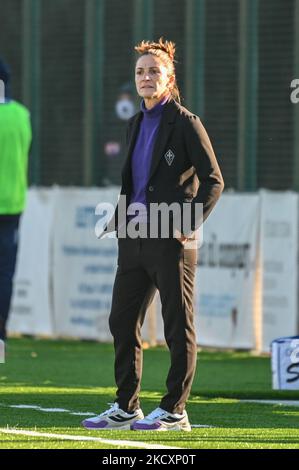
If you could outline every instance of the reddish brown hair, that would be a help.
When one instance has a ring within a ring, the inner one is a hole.
[[[178,62],[174,59],[175,55],[176,47],[174,42],[165,40],[164,42],[162,37],[160,37],[158,42],[148,41],[143,40],[136,46],[134,48],[141,56],[151,54],[159,58],[168,71],[169,76],[173,75],[176,77],[175,70],[175,63]],[[180,94],[175,77],[175,80],[170,91],[172,98],[180,103]]]

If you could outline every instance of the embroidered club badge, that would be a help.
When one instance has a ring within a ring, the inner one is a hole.
[[[175,155],[172,151],[172,150],[169,149],[165,154],[164,156],[169,166],[171,165],[175,157]]]

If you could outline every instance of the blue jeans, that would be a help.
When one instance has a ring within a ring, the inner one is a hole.
[[[6,326],[10,307],[13,285],[13,279],[15,270],[18,244],[18,231],[20,215],[6,216],[0,215],[0,339],[5,340],[6,338]]]

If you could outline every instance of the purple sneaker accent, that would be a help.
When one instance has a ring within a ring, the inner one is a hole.
[[[103,429],[107,426],[108,422],[103,420],[98,423],[95,423],[91,422],[87,419],[83,421],[82,424],[86,429]]]
[[[156,430],[160,428],[161,427],[161,423],[160,422],[156,422],[152,424],[143,424],[136,422],[131,427],[132,430]]]
[[[131,413],[126,412],[119,408],[119,404],[116,402],[112,403],[114,404],[110,404],[110,408],[106,410],[97,416],[91,417],[86,419],[81,423],[85,429],[94,430],[104,430],[113,429],[130,430],[130,425],[136,421],[145,418],[141,409],[137,409]]]
[[[131,430],[150,431],[150,430],[157,431],[191,431],[191,428],[186,411],[181,414],[175,413],[171,413],[158,407],[149,414],[144,419],[138,420],[131,424]]]

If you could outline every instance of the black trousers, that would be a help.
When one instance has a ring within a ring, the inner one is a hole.
[[[18,245],[18,231],[20,215],[10,216],[1,216],[0,217],[0,340],[6,340],[6,326],[10,309],[13,287],[13,279],[15,271]]]
[[[164,239],[136,238],[118,239],[119,247],[118,266],[113,290],[112,305],[109,321],[110,330],[114,338],[115,358],[115,377],[117,388],[117,401],[121,409],[130,412],[139,407],[139,395],[142,370],[142,352],[141,329],[146,311],[153,299],[158,288],[161,300],[165,339],[169,349],[171,358],[171,363],[166,383],[167,387],[167,394],[161,399],[160,407],[172,413],[180,413],[184,410],[190,391],[196,367],[197,351],[194,322],[194,311],[193,307],[194,293],[194,283],[197,258],[197,249],[186,249],[176,238]]]

